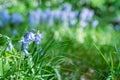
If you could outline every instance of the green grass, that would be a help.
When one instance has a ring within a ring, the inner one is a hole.
[[[115,32],[111,26],[106,27],[102,28],[101,27],[93,28],[88,27],[88,28],[83,29],[78,27],[72,28],[66,28],[66,29],[59,27],[41,27],[36,30],[40,30],[44,37],[41,44],[37,46],[33,43],[30,45],[29,50],[30,54],[29,57],[25,57],[22,51],[21,50],[21,44],[17,42],[21,39],[21,35],[23,35],[27,30],[27,28],[21,33],[16,36],[12,37],[13,36],[9,36],[10,38],[4,36],[8,34],[9,34],[7,30],[6,31],[5,35],[1,35],[0,36],[0,79],[4,80],[8,79],[13,80],[11,79],[20,80],[78,80],[82,79],[89,80],[119,80],[120,76],[120,53],[120,41],[120,31]],[[6,48],[9,40],[12,40],[13,44],[13,46],[12,50],[6,52]]]

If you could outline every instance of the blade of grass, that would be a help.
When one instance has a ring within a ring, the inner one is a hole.
[[[102,57],[106,63],[108,66],[109,64],[106,57],[105,57],[98,47],[94,44],[96,48]]]

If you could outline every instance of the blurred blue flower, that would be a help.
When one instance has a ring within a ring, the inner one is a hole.
[[[76,24],[76,20],[74,19],[72,19],[69,21],[71,26],[74,26]]]
[[[48,17],[49,20],[48,21],[49,26],[53,26],[54,24],[55,14],[54,16],[54,11],[51,11]]]
[[[44,23],[48,21],[47,17],[47,13],[43,12],[42,11],[41,17],[42,18],[40,18],[43,23]]]
[[[64,3],[63,6],[63,10],[67,11],[71,11],[72,7],[73,6],[69,3]]]
[[[22,15],[21,15],[18,13],[13,13],[11,17],[11,22],[17,24],[19,24],[23,22],[23,18]]]
[[[24,49],[23,51],[26,57],[28,57],[29,53],[27,49]]]
[[[24,37],[24,41],[29,43],[29,42],[34,40],[35,39],[35,35],[33,30],[29,31],[31,32],[26,33],[26,35]]]
[[[61,18],[60,13],[61,15],[61,11],[59,10],[55,10],[53,11],[54,15],[54,18],[58,20],[59,19]]]
[[[39,26],[40,24],[40,19],[41,11],[39,9],[35,11],[31,11],[28,18],[29,24],[31,27],[35,26]]]
[[[13,49],[12,41],[10,40],[8,43],[8,45],[6,49],[6,51],[9,51]]]
[[[12,33],[15,37],[18,33],[19,32],[15,29],[14,30],[13,28]]]
[[[86,21],[82,20],[80,22],[80,26],[84,28],[86,27],[88,23]]]
[[[69,22],[71,26],[74,26],[75,25],[77,21],[76,21],[78,13],[77,11],[71,11],[69,14]]]
[[[93,14],[94,16],[94,11],[92,10],[86,9],[88,8],[83,8],[81,13],[80,14],[80,19],[86,21],[88,21],[92,20]]]
[[[42,12],[41,19],[41,21],[45,23],[49,22],[50,18],[52,18],[53,14],[52,16],[52,12],[50,8],[47,8],[46,10]]]
[[[27,33],[26,34],[22,39],[21,43],[22,41],[22,51],[24,52],[25,56],[28,56],[29,53],[27,49],[28,49],[28,47],[31,42],[35,42],[36,44],[40,44],[42,37],[43,37],[42,34],[39,33],[39,31],[36,35],[35,32],[36,31],[32,30]]]
[[[93,10],[89,10],[88,19],[88,21],[91,21],[93,16],[94,16],[94,11]]]
[[[7,10],[0,10],[0,20],[4,23],[5,23],[9,22],[10,18],[10,16]]]
[[[116,30],[120,30],[120,26],[119,25],[115,25],[114,28]]]
[[[43,37],[43,35],[38,32],[37,33],[35,36],[35,40],[34,40],[36,44],[40,44],[41,40]]]
[[[60,16],[61,14],[61,19],[64,23],[64,21],[68,21],[68,17],[69,17],[67,12],[63,11],[62,10]]]
[[[98,20],[94,20],[93,22],[92,20],[92,27],[96,27],[99,23],[99,21]]]
[[[27,49],[28,46],[31,42],[32,41],[35,39],[35,36],[33,31],[31,31],[27,33],[26,34],[22,39],[22,49]]]

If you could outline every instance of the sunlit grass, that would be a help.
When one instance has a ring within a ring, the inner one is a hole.
[[[1,34],[0,38],[2,42],[0,46],[0,78],[3,79],[39,79],[44,80],[48,79],[55,80],[61,80],[76,79],[74,80],[81,79],[86,79],[90,80],[95,79],[113,79],[111,80],[119,79],[120,62],[119,55],[119,39],[120,41],[119,34],[118,36],[119,32],[120,31],[116,32],[112,29],[112,27],[102,30],[101,28],[91,28],[89,27],[84,29],[82,28],[67,28],[65,29],[61,27],[55,28],[57,29],[46,27],[46,30],[44,27],[40,27],[40,31],[44,36],[42,42],[39,46],[35,46],[34,43],[30,45],[29,52],[30,52],[30,56],[26,58],[21,50],[21,45],[17,43],[21,38],[19,36],[16,40],[14,36],[13,41],[10,37],[13,43],[13,49],[10,51],[5,51],[8,43],[6,42],[6,38],[5,40]],[[41,48],[43,49],[41,51],[40,47]],[[19,47],[16,46],[20,45],[19,46]],[[32,46],[34,45],[35,47]]]

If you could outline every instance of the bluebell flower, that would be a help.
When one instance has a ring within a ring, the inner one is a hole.
[[[92,20],[92,27],[96,27],[99,23],[99,21],[98,20],[94,20],[93,22]]]
[[[31,43],[31,40],[32,42],[35,38],[34,31],[31,31],[27,33],[26,34],[22,39],[22,49],[27,49],[29,44]]]
[[[27,57],[29,53],[28,50],[27,50],[29,45],[34,39],[35,38],[34,35],[33,31],[28,32],[24,37],[23,36],[21,43],[22,41],[22,50],[24,53],[26,57]]]
[[[81,13],[80,14],[80,19],[86,21],[88,21],[92,20],[93,14],[94,16],[94,11],[92,10],[86,9],[88,8],[83,8]]]
[[[48,17],[46,13],[44,12],[42,12],[41,17],[42,18],[40,18],[43,23],[44,21],[44,23],[48,21],[47,17],[48,19]]]
[[[32,30],[27,33],[26,34],[22,39],[21,43],[22,41],[22,51],[24,52],[25,56],[28,56],[29,53],[27,49],[28,49],[29,45],[31,42],[35,42],[36,44],[40,44],[42,37],[43,37],[42,34],[39,33],[39,31],[36,35],[35,32],[36,31]]]
[[[27,33],[26,34],[24,37],[24,42],[30,43],[31,40],[32,42],[35,38],[35,35],[33,30]]]
[[[54,21],[53,17],[51,18],[50,18],[48,22],[49,26],[53,26],[54,25]]]
[[[78,12],[76,11],[71,11],[69,14],[69,18],[72,19],[77,18],[78,14]]]
[[[15,28],[12,32],[15,37],[18,33],[16,29]]]
[[[62,21],[62,26],[64,27],[68,27],[69,25],[69,14],[68,16],[69,13],[65,11],[61,11],[60,17],[61,15],[60,21]]]
[[[120,26],[119,25],[115,25],[114,28],[116,30],[120,30]]]
[[[73,12],[75,11],[71,11],[69,14],[69,22],[71,26],[74,26],[75,25],[77,21],[76,21],[78,13],[77,11]]]
[[[9,22],[10,18],[10,16],[7,10],[1,10],[0,13],[0,20],[4,23],[5,23]]]
[[[86,20],[89,13],[89,10],[86,8],[82,9],[82,10],[80,14],[80,19],[82,20]]]
[[[23,51],[26,57],[28,57],[29,53],[27,49],[24,49]]]
[[[8,43],[8,45],[6,49],[6,51],[10,51],[14,48],[13,47],[11,39]]]
[[[72,19],[69,21],[71,26],[74,26],[76,24],[76,20],[74,19]]]
[[[42,14],[40,10],[36,10],[38,11],[31,11],[28,18],[29,24],[31,27],[35,26],[39,26],[40,24],[40,15]]]
[[[59,10],[55,10],[53,11],[54,15],[54,18],[58,20],[59,19],[61,18],[60,13],[61,15],[61,11]]]
[[[22,15],[21,15],[18,13],[13,13],[11,17],[11,22],[17,24],[19,24],[23,22],[23,18]]]
[[[43,35],[38,32],[37,33],[35,36],[35,40],[34,40],[36,44],[40,44],[41,42],[42,37],[43,39]]]
[[[80,26],[84,28],[88,25],[88,22],[87,22],[83,20],[80,21]]]
[[[54,25],[54,21],[55,17],[54,16],[54,12],[52,10],[50,14],[48,17],[49,20],[48,21],[49,26],[53,26]]]
[[[64,21],[68,21],[68,13],[64,12],[66,11],[61,11],[61,15],[60,13],[61,18],[60,21],[61,19],[64,23]]]
[[[63,6],[63,10],[67,11],[71,11],[72,7],[73,6],[69,3],[64,3]]]
[[[42,12],[41,19],[42,22],[48,22],[51,16],[51,12],[50,8],[47,8],[46,10]]]

